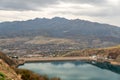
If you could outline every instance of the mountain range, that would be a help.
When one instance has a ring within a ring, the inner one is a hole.
[[[69,39],[74,41],[78,43],[83,43],[88,46],[93,46],[93,47],[97,45],[102,46],[108,46],[120,44],[120,27],[107,24],[103,24],[95,22],[93,22],[77,19],[68,19],[59,17],[55,17],[51,19],[43,18],[38,18],[30,20],[25,21],[21,21],[5,22],[0,23],[0,37],[1,39],[6,38],[23,37],[32,37],[41,36],[53,38]]]

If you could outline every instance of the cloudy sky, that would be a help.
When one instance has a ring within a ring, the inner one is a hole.
[[[41,18],[44,17],[51,18],[56,16],[68,18],[69,19],[73,19],[77,18],[87,20],[98,22],[107,23],[114,25],[116,25],[120,26],[120,0],[0,0],[0,22],[5,21],[23,20],[32,19],[37,17]]]

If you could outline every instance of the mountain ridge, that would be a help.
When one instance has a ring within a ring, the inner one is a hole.
[[[72,20],[82,21],[96,23],[106,25],[117,27],[119,27],[119,26],[107,23],[105,23],[94,21],[86,20],[78,18],[73,19],[63,18],[65,17],[60,17],[54,16],[56,17],[48,18],[45,17],[41,18],[37,17],[32,19],[25,20],[21,20],[9,21],[0,22],[0,24],[7,23],[19,22],[23,22],[36,20],[43,19],[49,20],[54,19],[60,19],[66,20],[70,20],[74,21]]]
[[[88,43],[89,46],[94,44],[94,41],[98,40],[97,41],[98,44],[100,41],[100,45],[102,43],[104,45],[114,44],[115,45],[120,44],[120,27],[114,26],[107,24],[101,24],[96,22],[92,22],[78,19],[69,19],[57,17],[55,17],[51,19],[43,18],[38,18],[31,20],[24,21],[20,21],[8,22],[0,23],[0,38],[4,38],[19,37],[30,37],[43,36],[57,38],[62,38],[73,39],[78,42]]]

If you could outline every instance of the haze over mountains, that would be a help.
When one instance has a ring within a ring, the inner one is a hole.
[[[102,24],[94,22],[87,21],[78,19],[70,20],[63,18],[57,17],[55,17],[51,19],[43,18],[37,18],[32,20],[22,21],[6,22],[0,23],[0,37],[1,39],[6,38],[12,38],[19,37],[23,38],[28,37],[30,38],[31,37],[34,41],[28,40],[30,41],[26,43],[30,43],[35,41],[36,39],[36,37],[41,36],[43,37],[46,38],[50,38],[47,40],[57,39],[67,39],[68,41],[71,40],[77,44],[77,45],[81,45],[80,44],[87,46],[85,47],[103,47],[115,45],[120,44],[120,27],[110,25],[106,24]],[[57,41],[55,40],[53,40],[52,44],[53,43],[57,43]],[[41,37],[39,39],[37,38],[37,40],[42,40],[41,39]],[[70,42],[71,44],[71,41]]]

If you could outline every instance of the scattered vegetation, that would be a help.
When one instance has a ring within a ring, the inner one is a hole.
[[[16,73],[21,75],[21,78],[24,80],[48,80],[46,77],[38,75],[28,70],[22,69],[15,69]]]
[[[29,70],[23,69],[15,69],[16,73],[21,75],[22,80],[60,80],[60,78],[54,78],[50,79],[45,75],[46,76],[42,76],[33,72]]]
[[[60,78],[53,78],[50,80],[60,80]]]
[[[1,71],[0,74],[0,80],[5,80],[5,76]]]

